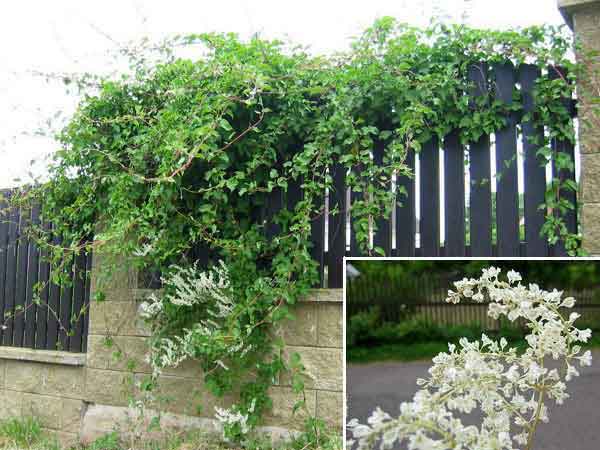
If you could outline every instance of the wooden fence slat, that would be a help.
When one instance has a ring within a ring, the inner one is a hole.
[[[28,348],[35,348],[35,342],[36,324],[38,319],[37,314],[37,304],[32,300],[37,296],[36,285],[38,281],[39,269],[39,249],[35,242],[31,241],[29,245],[27,286],[26,293],[26,308],[25,319],[24,346]],[[40,220],[39,221],[40,205],[33,205],[31,213],[31,222],[32,226],[39,226]]]
[[[363,253],[359,246],[358,241],[356,237],[355,224],[355,217],[352,213],[352,206],[357,202],[361,201],[362,197],[362,192],[356,192],[353,190],[351,190],[350,195],[350,213],[349,217],[350,225],[350,255],[355,257],[359,256],[363,256]],[[360,173],[360,168],[358,170]]]
[[[287,190],[285,192],[285,206],[287,210],[291,215],[295,214],[296,207],[304,198],[302,187],[303,178],[299,177],[297,180],[291,179],[288,182]]]
[[[327,287],[332,288],[341,288],[343,284],[344,273],[343,269],[343,259],[346,247],[345,243],[346,233],[345,219],[346,205],[346,187],[345,183],[346,171],[345,167],[339,163],[335,163],[332,168],[333,189],[329,191],[328,239],[329,243],[328,250],[328,282]]]
[[[397,179],[397,191],[405,190],[406,194],[398,198],[396,202],[396,216],[395,220],[396,242],[395,256],[415,256],[415,250],[416,215],[415,206],[415,180],[414,176],[415,166],[415,152],[409,151],[406,157],[405,164],[412,172],[413,176],[399,176]]]
[[[15,312],[14,317],[13,346],[20,348],[23,344],[25,321],[26,292],[28,265],[28,257],[29,241],[27,237],[28,229],[30,224],[31,210],[21,209],[18,234],[17,266],[16,281],[14,310]]]
[[[492,215],[491,192],[490,143],[490,136],[484,133],[477,142],[470,143],[469,157],[470,165],[470,201],[469,205],[470,221],[470,244],[471,256],[492,256],[492,226],[491,219]],[[474,83],[473,98],[488,94],[488,88],[487,73],[489,68],[484,64],[470,66],[468,73],[469,80]]]
[[[542,156],[537,155],[537,151],[542,142],[544,129],[535,127],[532,121],[522,121],[524,172],[524,219],[526,250],[526,256],[536,256],[541,257],[548,256],[548,244],[546,239],[540,235],[540,231],[545,221],[544,212],[538,208],[545,200],[546,183],[545,162]],[[541,76],[541,71],[537,66],[527,64],[520,67],[519,78],[523,100],[524,114],[532,114],[535,109],[533,93],[536,79]]]
[[[4,190],[0,192],[0,324],[4,323],[5,296],[6,286],[7,256],[8,252],[10,211],[8,209],[8,200],[10,197],[10,191]],[[0,345],[3,340],[3,333],[0,327]]]
[[[284,193],[282,189],[276,186],[271,192],[266,195],[267,200],[266,209],[266,235],[267,239],[271,240],[281,232],[281,227],[275,220],[276,215],[282,210],[284,203]]]
[[[496,207],[497,241],[498,256],[518,256],[520,239],[519,230],[519,205],[518,178],[516,113],[512,112],[507,118],[506,126],[496,132]],[[513,91],[515,87],[516,77],[514,68],[511,63],[494,66],[496,98],[505,104],[511,105],[513,101]]]
[[[311,220],[311,256],[313,260],[317,262],[319,279],[317,287],[324,287],[325,251],[325,195],[313,198],[313,209],[319,212],[316,217]]]
[[[84,301],[87,306],[86,312],[83,318],[83,330],[82,343],[81,352],[87,352],[87,348],[89,328],[89,322],[91,303],[92,299],[90,298],[91,286],[91,275],[93,260],[93,256],[91,252],[87,252],[85,259],[85,271],[86,269]]]
[[[560,190],[560,197],[569,202],[574,208],[569,210],[562,216],[569,233],[573,234],[577,233],[577,205],[576,192],[572,190],[564,188]],[[575,162],[575,151],[574,146],[571,142],[553,139],[551,144],[553,151],[563,153],[569,155],[571,161]],[[558,173],[558,177],[562,180],[571,180],[575,184],[575,172],[568,169],[559,170],[553,165],[554,173]],[[563,240],[559,240],[553,248],[553,256],[569,256]]]
[[[288,210],[293,213],[295,210],[297,205],[303,198],[302,184],[302,180],[300,179],[295,180],[291,179],[288,183],[288,187],[285,195],[286,197],[286,206]]]
[[[559,194],[561,198],[569,202],[573,205],[573,209],[569,210],[562,216],[569,233],[577,233],[577,205],[576,192],[572,190],[562,188]],[[567,140],[562,140],[552,139],[551,145],[554,155],[558,152],[569,156],[573,164],[575,160],[574,144]],[[575,183],[575,170],[564,169],[558,170],[553,159],[553,174],[562,181],[569,180]],[[550,79],[566,78],[567,74],[566,69],[559,67],[550,67],[548,70],[548,75]],[[561,239],[553,248],[554,256],[567,256],[567,252],[564,245],[564,243]],[[568,111],[571,107],[571,98],[564,98],[562,103]],[[560,214],[556,212],[557,217]]]
[[[423,145],[420,155],[420,202],[421,206],[420,211],[420,247],[422,251],[421,256],[438,256],[440,244],[440,207],[439,190],[440,186],[439,181],[439,154],[438,141],[437,137],[432,137],[432,139]]]
[[[8,346],[12,346],[13,328],[14,323],[13,316],[14,312],[15,296],[18,241],[18,226],[20,218],[19,210],[16,208],[11,208],[9,215],[8,233],[7,264],[5,288],[4,295],[5,302],[4,303],[5,307],[2,319],[6,327],[2,334],[2,344]]]
[[[45,248],[40,251],[39,273],[40,293],[40,304],[38,308],[36,328],[35,347],[37,349],[46,349],[49,311],[48,312],[49,292],[50,290],[49,285],[50,265],[47,260],[48,256],[48,252]],[[43,229],[47,232],[51,230],[51,225],[47,222],[43,222]]]
[[[392,256],[392,229],[391,214],[387,217],[379,217],[374,220],[376,228],[373,238],[373,244],[374,248],[381,248],[384,252],[385,256]],[[373,163],[378,166],[383,166],[384,162],[385,146],[385,142],[379,139],[376,139],[373,151]],[[391,183],[387,185],[388,191],[391,191]],[[380,256],[377,252],[375,255]]]
[[[83,313],[88,304],[85,297],[86,260],[85,252],[81,251],[75,258],[74,266],[73,289],[73,306],[72,315],[76,320],[71,325],[72,334],[69,340],[69,351],[78,352],[82,352],[82,341],[84,326],[84,318]]]
[[[445,256],[465,256],[465,226],[465,172],[464,149],[460,142],[458,133],[456,130],[446,135],[444,143],[445,206],[445,240],[444,244],[445,252]]]
[[[74,265],[72,259],[67,266],[66,264],[63,273],[68,275],[69,279],[69,283],[63,282],[61,288],[59,304],[59,326],[58,341],[60,350],[67,350],[69,347],[69,336],[71,328],[71,320],[73,296],[73,291]]]
[[[56,350],[58,345],[59,317],[60,311],[59,307],[60,305],[60,286],[50,280],[49,287],[48,304],[46,350]],[[51,243],[56,246],[61,245],[61,241],[60,237],[55,235]],[[50,279],[52,279],[52,272],[50,272]]]

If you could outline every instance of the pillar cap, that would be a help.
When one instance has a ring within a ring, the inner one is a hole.
[[[557,5],[565,21],[570,28],[573,29],[573,22],[572,18],[573,12],[580,8],[594,4],[600,8],[600,0],[557,0]]]

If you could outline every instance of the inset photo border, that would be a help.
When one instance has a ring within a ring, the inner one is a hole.
[[[599,448],[597,426],[600,422],[600,295],[600,258],[594,258],[376,258],[344,258],[344,429],[346,449],[471,449],[476,448],[565,450],[591,450]]]

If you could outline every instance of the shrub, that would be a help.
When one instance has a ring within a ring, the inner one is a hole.
[[[351,346],[367,342],[372,335],[373,330],[380,324],[380,313],[379,308],[374,307],[365,312],[359,312],[348,319],[348,322],[346,335],[347,345]]]
[[[417,318],[403,321],[398,323],[382,322],[377,308],[373,307],[369,311],[356,314],[348,319],[347,336],[347,347],[371,347],[392,344],[413,344],[458,342],[460,338],[465,337],[471,340],[477,340],[483,332],[494,338],[504,338],[511,343],[521,343],[526,335],[526,330],[505,320],[500,320],[500,328],[496,330],[488,330],[477,322],[461,325],[451,325],[441,324]],[[585,328],[600,329],[600,323],[589,323],[582,320],[577,323]]]

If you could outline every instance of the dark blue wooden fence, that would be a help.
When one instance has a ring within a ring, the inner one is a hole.
[[[90,287],[88,274],[91,264],[91,254],[79,254],[74,259],[74,263],[65,268],[70,274],[71,282],[60,286],[50,281],[51,271],[45,252],[40,250],[35,243],[27,237],[27,229],[31,223],[40,224],[40,207],[34,207],[28,210],[9,207],[6,200],[10,198],[11,191],[2,191],[3,198],[0,202],[0,345],[4,346],[23,347],[44,350],[61,350],[73,352],[85,352],[87,346],[88,308]],[[44,222],[43,227],[51,231],[52,225]],[[57,235],[54,239],[54,244],[60,244],[60,239]]]

